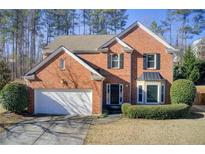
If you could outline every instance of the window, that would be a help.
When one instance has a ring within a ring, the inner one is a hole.
[[[149,69],[150,68],[151,69],[156,68],[156,55],[154,54],[149,54],[151,55],[147,55],[147,68]]]
[[[120,91],[119,95],[120,103],[123,103],[123,84],[120,84]]]
[[[112,66],[111,64],[112,68],[119,68],[120,62],[120,56],[117,54],[113,54],[111,57],[111,62]]]
[[[161,102],[164,102],[165,94],[165,86],[163,84],[161,87]]]
[[[158,85],[147,85],[147,102],[150,103],[157,103],[158,101]]]
[[[143,102],[143,94],[142,85],[139,85],[138,88],[138,102]]]
[[[59,62],[59,68],[62,70],[66,69],[65,68],[65,60],[64,59],[60,59]]]

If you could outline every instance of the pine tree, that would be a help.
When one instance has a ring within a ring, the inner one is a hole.
[[[161,37],[163,37],[164,32],[162,28],[158,25],[156,21],[153,21],[150,26],[150,30],[152,31],[156,34]]]
[[[0,90],[8,83],[9,83],[11,79],[10,76],[10,71],[6,63],[2,60],[0,62]]]
[[[122,10],[107,10],[106,15],[107,13],[107,16],[108,28],[111,32],[112,33],[116,34],[118,31],[119,30],[123,31],[121,30],[123,30],[125,25],[126,25],[127,18],[128,16],[126,14],[126,10],[120,9]]]

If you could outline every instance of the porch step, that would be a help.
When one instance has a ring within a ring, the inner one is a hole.
[[[117,114],[121,113],[121,105],[106,105],[105,107],[109,114]]]

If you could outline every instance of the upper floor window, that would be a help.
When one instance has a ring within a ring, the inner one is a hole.
[[[64,59],[60,59],[59,62],[59,68],[62,70],[66,69],[65,68],[65,60]]]
[[[115,53],[108,53],[107,56],[107,66],[108,68],[121,69],[124,67],[124,53],[119,54]]]
[[[147,55],[147,68],[150,69],[155,69],[156,67],[156,54],[149,54],[151,55]]]
[[[112,54],[111,57],[111,62],[112,66],[111,64],[112,68],[119,68],[120,66],[119,67],[120,63],[120,56],[117,54]]]
[[[143,62],[144,69],[160,69],[160,54],[144,54],[143,57],[144,61]]]

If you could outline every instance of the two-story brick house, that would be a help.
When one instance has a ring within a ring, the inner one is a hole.
[[[129,102],[133,104],[162,104],[169,103],[169,91],[173,78],[173,53],[178,51],[171,46],[139,22],[135,22],[121,33],[117,35],[87,35],[61,36],[57,38],[43,50],[44,59],[27,73],[25,77],[30,90],[30,102],[29,111],[36,114],[40,113],[51,114],[78,114],[83,115],[100,114],[105,107],[119,106],[125,102]]]

